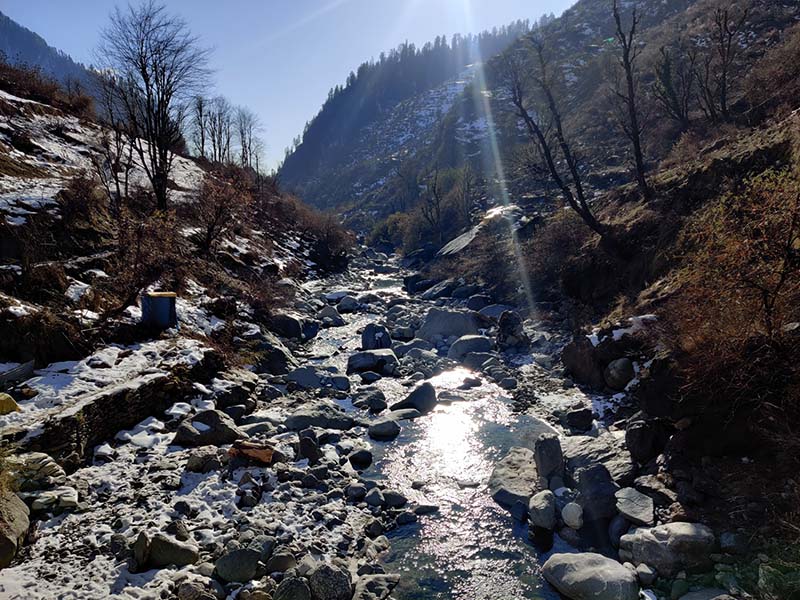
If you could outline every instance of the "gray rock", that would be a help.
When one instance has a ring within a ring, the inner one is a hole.
[[[345,325],[346,323],[343,317],[335,307],[329,305],[322,308],[317,314],[317,318],[329,327],[340,327]]]
[[[373,458],[372,452],[364,448],[353,451],[348,457],[348,460],[355,469],[360,470],[366,469],[372,464]]]
[[[306,580],[299,577],[287,577],[280,582],[272,596],[272,600],[312,600],[311,590]]]
[[[583,432],[587,431],[592,428],[594,417],[592,410],[586,407],[585,407],[568,410],[565,416],[565,420],[568,426],[576,430]]]
[[[468,368],[475,371],[479,371],[488,360],[497,360],[494,354],[486,353],[467,353],[462,359],[462,364]]]
[[[539,475],[548,479],[551,475],[563,476],[564,470],[564,463],[561,445],[558,435],[554,434],[542,434],[535,440],[534,447],[534,458]]]
[[[428,341],[417,338],[402,344],[397,344],[394,348],[395,354],[400,358],[404,357],[408,352],[414,349],[417,349],[429,351],[433,350],[433,345]]]
[[[694,591],[681,596],[679,600],[725,600],[732,599],[732,597],[728,595],[728,592],[724,590],[716,588],[708,588],[705,589]]]
[[[640,528],[620,538],[620,549],[628,553],[635,564],[644,563],[656,569],[662,577],[672,577],[681,570],[702,571],[709,569],[712,565],[710,556],[714,549],[715,539],[713,532],[707,526],[691,523],[677,522],[658,526],[653,528]]]
[[[385,348],[383,349],[371,350],[355,353],[349,357],[347,367],[347,373],[372,371],[384,375],[392,376],[399,365],[398,359],[391,349]]]
[[[494,344],[491,338],[485,336],[475,335],[465,335],[456,340],[451,346],[448,352],[448,358],[458,361],[462,360],[464,356],[470,353],[487,353],[491,351]]]
[[[309,584],[313,600],[350,600],[352,593],[352,588],[349,573],[334,567],[326,563],[322,563],[313,569],[308,576]]]
[[[562,594],[572,600],[637,600],[639,596],[639,587],[633,572],[614,560],[595,553],[581,553],[579,554],[554,554],[543,564],[543,574],[546,580]]]
[[[597,464],[579,469],[575,472],[576,486],[579,493],[577,500],[584,510],[584,517],[586,521],[592,521],[612,518],[617,512],[615,495],[618,489],[607,469],[601,464]]]
[[[501,388],[505,390],[512,390],[518,388],[518,382],[516,378],[512,377],[504,377],[497,383]]]
[[[492,303],[491,297],[485,295],[481,295],[477,294],[469,297],[466,303],[466,307],[470,310],[479,311]]]
[[[243,548],[226,553],[216,561],[215,568],[217,575],[222,579],[228,582],[232,582],[245,583],[255,578],[258,570],[261,554],[258,550],[247,548]]]
[[[293,382],[303,389],[315,389],[323,387],[323,377],[327,377],[327,373],[324,373],[312,366],[303,366],[293,370],[286,375],[286,380]]]
[[[355,591],[352,600],[386,600],[390,595],[400,580],[400,576],[392,574],[373,574],[361,576],[355,586]]]
[[[259,358],[256,364],[256,372],[277,375],[284,374],[296,367],[298,363],[291,352],[276,336],[269,334],[261,334],[266,338],[259,342],[257,349]]]
[[[511,512],[516,517],[521,519],[527,511],[530,498],[539,490],[539,475],[536,468],[533,451],[529,449],[520,447],[514,447],[509,450],[508,454],[495,465],[489,480],[488,485],[493,499],[499,504]]]
[[[408,500],[405,496],[395,491],[388,490],[383,493],[384,497],[385,505],[390,508],[401,508],[407,504]]]
[[[244,431],[237,427],[234,421],[223,412],[215,410],[206,410],[185,418],[178,427],[172,443],[186,447],[230,444],[239,439],[247,438],[249,436]]]
[[[278,547],[273,552],[266,564],[266,568],[268,573],[279,572],[285,572],[293,568],[297,565],[297,561],[291,551],[285,547]]]
[[[175,540],[161,534],[157,534],[150,540],[148,557],[146,562],[147,566],[159,568],[171,565],[175,565],[179,567],[196,563],[199,559],[199,552],[197,547],[192,544]]]
[[[361,346],[363,350],[384,349],[392,348],[392,340],[388,329],[384,326],[373,323],[369,323],[365,328],[361,337]]]
[[[368,434],[370,438],[379,441],[390,441],[394,439],[399,435],[401,428],[399,424],[393,419],[387,416],[376,420],[368,427]]]
[[[308,406],[303,407],[296,411],[286,419],[286,428],[297,431],[311,427],[318,427],[328,429],[347,430],[353,427],[353,418],[346,413],[342,408],[329,402],[321,401]]]
[[[540,527],[549,531],[554,530],[556,525],[556,498],[553,492],[549,490],[544,490],[533,495],[530,500],[528,506],[528,517],[530,522],[533,526]]]
[[[436,308],[432,308],[428,313],[421,327],[417,332],[417,337],[428,340],[437,335],[444,337],[471,335],[478,334],[479,327],[478,320],[474,313]]]
[[[428,382],[424,382],[412,391],[406,399],[391,406],[391,410],[413,409],[418,411],[423,414],[431,411],[437,405],[437,398],[435,388]]]
[[[507,311],[515,311],[514,307],[508,305],[500,304],[493,304],[482,308],[479,312],[479,314],[487,318],[494,320],[499,320],[503,313]]]
[[[627,385],[635,376],[633,365],[630,359],[624,357],[613,361],[607,366],[603,373],[604,379],[606,383],[611,389],[619,391],[624,390]]]
[[[309,340],[316,336],[318,329],[318,324],[312,322],[308,322],[299,315],[292,313],[285,312],[272,315],[269,319],[268,325],[271,330],[280,335],[286,338],[302,340]]]
[[[561,513],[562,519],[567,526],[568,527],[575,530],[579,530],[583,525],[583,509],[581,505],[574,502],[568,502],[562,509]]]
[[[636,472],[636,467],[630,455],[620,440],[610,433],[605,433],[597,437],[583,436],[570,436],[563,438],[561,442],[567,470],[574,473],[577,469],[597,464],[605,465],[615,482],[621,486],[627,486],[632,483]]]
[[[29,509],[21,499],[14,493],[4,489],[0,494],[0,568],[6,567],[10,564],[22,542],[29,527]]]
[[[651,498],[632,488],[624,488],[619,490],[615,493],[617,509],[621,515],[634,524],[649,526],[654,524],[654,504]]]
[[[32,452],[23,454],[10,456],[6,459],[6,469],[13,479],[13,489],[24,492],[46,489],[65,484],[67,480],[65,471],[54,459],[47,454],[40,452]]]
[[[361,307],[360,302],[354,297],[350,295],[347,295],[340,300],[337,305],[337,308],[340,313],[352,313],[358,311]]]
[[[649,586],[657,579],[657,574],[655,570],[645,564],[641,564],[636,567],[636,574],[639,581],[643,586]]]
[[[384,506],[385,502],[384,496],[380,489],[376,487],[377,488],[373,488],[366,493],[364,500],[368,505],[375,507],[380,507]]]

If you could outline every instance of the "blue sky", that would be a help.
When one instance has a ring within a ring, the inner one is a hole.
[[[247,105],[259,114],[263,122],[269,167],[275,166],[282,157],[284,149],[319,109],[330,88],[344,81],[348,73],[361,63],[407,40],[419,46],[441,34],[477,32],[521,18],[536,19],[544,13],[560,14],[575,0],[165,0],[170,11],[181,15],[205,44],[213,48],[214,86],[209,88],[209,94],[222,93],[238,104]],[[0,10],[82,63],[90,63],[98,36],[116,2],[112,0],[0,0]]]

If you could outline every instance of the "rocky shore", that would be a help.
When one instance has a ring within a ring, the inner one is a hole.
[[[748,546],[737,532],[718,532],[688,520],[683,505],[690,489],[669,479],[647,447],[656,447],[649,429],[637,437],[621,421],[648,357],[614,356],[599,372],[610,393],[591,395],[578,390],[558,363],[567,340],[538,319],[524,319],[514,307],[499,305],[479,287],[463,281],[432,281],[406,271],[384,255],[368,250],[355,260],[348,274],[299,287],[294,308],[274,316],[268,331],[254,324],[251,334],[267,352],[265,361],[247,368],[225,368],[212,349],[178,339],[160,341],[125,372],[126,391],[120,392],[112,376],[137,349],[102,350],[61,374],[71,383],[58,389],[39,375],[20,386],[42,401],[47,383],[54,399],[40,414],[5,418],[0,433],[18,451],[4,460],[16,494],[4,493],[0,518],[0,591],[7,598],[123,598],[376,600],[390,597],[404,574],[393,572],[386,559],[393,530],[438,518],[439,504],[425,500],[425,478],[414,476],[413,497],[376,473],[377,452],[403,442],[401,432],[444,406],[486,393],[505,394],[536,432],[498,459],[489,478],[458,483],[490,496],[516,520],[527,524],[530,541],[541,555],[541,574],[551,587],[572,600],[654,598],[698,600],[741,595],[732,565]],[[643,325],[642,320],[609,334],[615,342],[626,343]],[[112,374],[100,392],[74,384]],[[128,424],[111,436],[94,422]],[[57,450],[40,442],[42,433],[63,441]],[[437,377],[457,372],[454,385],[441,386]],[[75,391],[63,413],[63,388]],[[171,385],[153,387],[152,373]],[[189,357],[187,369],[175,356]]]

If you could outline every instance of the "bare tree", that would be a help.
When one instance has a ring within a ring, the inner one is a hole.
[[[103,127],[100,139],[100,153],[92,156],[92,164],[108,198],[112,215],[119,219],[122,205],[129,198],[129,185],[130,173],[134,166],[134,147],[130,140],[123,108],[118,100],[118,95],[115,89],[116,84],[114,80],[99,76],[95,99],[99,113],[98,117]]]
[[[99,61],[114,77],[115,84],[113,89],[123,110],[130,141],[152,186],[159,210],[166,210],[168,201],[168,184],[174,158],[174,150],[182,141],[182,127],[185,114],[184,103],[198,90],[208,74],[207,65],[208,52],[199,46],[198,39],[190,33],[184,21],[167,13],[165,7],[151,0],[137,6],[129,5],[126,10],[116,9],[107,28],[103,31],[101,43],[97,52]]]
[[[457,182],[453,190],[458,211],[466,226],[470,226],[472,219],[472,211],[475,194],[476,179],[471,167],[468,164],[459,170]]]
[[[500,74],[508,93],[516,115],[524,125],[528,136],[538,152],[541,166],[536,168],[548,176],[560,191],[566,202],[591,229],[603,237],[608,235],[606,228],[597,220],[587,202],[577,161],[565,134],[560,111],[553,90],[548,58],[541,39],[530,37],[535,53],[535,66],[531,75],[526,76],[527,70],[523,54],[518,51],[510,50],[502,55]],[[529,106],[530,96],[541,99],[538,107]],[[531,79],[535,84],[535,93],[528,93],[528,83]]]
[[[691,126],[690,116],[695,92],[697,51],[694,47],[686,51],[680,49],[673,54],[665,47],[661,47],[660,52],[660,58],[655,70],[655,80],[652,88],[654,97],[667,116],[679,124],[682,131],[687,129]]]
[[[231,163],[231,150],[233,131],[233,110],[227,99],[222,96],[217,96],[212,101],[209,111],[209,140],[211,148],[211,161],[221,163]]]
[[[695,72],[700,88],[699,96],[703,110],[708,118],[713,122],[730,119],[729,101],[734,69],[740,49],[737,38],[743,29],[749,13],[745,8],[736,18],[728,7],[719,7],[714,11],[708,48]]]
[[[206,158],[206,143],[208,136],[209,123],[208,104],[208,99],[201,95],[196,95],[192,102],[192,121],[194,144],[198,153],[201,158]]]
[[[257,156],[257,147],[258,140],[257,135],[261,128],[261,126],[258,116],[252,111],[246,107],[238,107],[235,114],[236,126],[236,132],[238,139],[240,154],[240,162],[242,167],[252,168]]]
[[[442,210],[443,206],[443,196],[439,178],[439,169],[437,167],[429,178],[426,193],[423,198],[421,209],[422,216],[431,228],[437,235],[439,243],[443,244]]]
[[[618,61],[624,75],[624,85],[614,85],[614,93],[622,110],[618,120],[623,131],[631,142],[636,181],[642,196],[646,199],[652,195],[646,179],[646,172],[641,140],[643,131],[643,125],[639,113],[637,103],[638,79],[636,72],[636,62],[640,53],[636,38],[641,17],[634,6],[632,13],[630,23],[626,28],[623,24],[619,8],[618,0],[612,0],[612,10],[616,28],[615,35],[620,50]]]

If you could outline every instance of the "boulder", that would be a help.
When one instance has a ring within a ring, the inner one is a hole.
[[[343,317],[335,307],[329,305],[322,308],[317,314],[317,318],[322,322],[324,326],[331,327],[340,327],[345,325],[346,323]]]
[[[504,312],[514,312],[514,307],[512,306],[501,304],[492,304],[482,308],[479,312],[479,314],[488,319],[495,321],[499,320]]]
[[[347,430],[353,427],[354,423],[353,418],[346,413],[342,408],[329,402],[324,401],[320,401],[313,404],[305,406],[299,409],[287,418],[285,424],[288,429],[299,431],[311,427],[318,427],[326,429]]]
[[[493,341],[489,337],[477,335],[466,335],[461,337],[453,343],[448,352],[448,358],[458,361],[462,360],[464,356],[470,353],[487,353],[491,351],[493,347]]]
[[[651,498],[633,488],[624,488],[619,490],[615,493],[616,503],[616,507],[619,513],[629,521],[637,525],[650,526],[654,524],[654,504]]]
[[[630,359],[624,357],[612,361],[608,364],[603,374],[605,382],[611,389],[619,391],[624,390],[627,385],[635,376],[633,365]]]
[[[289,349],[275,336],[265,334],[266,339],[262,340],[257,346],[258,360],[256,364],[256,372],[277,375],[281,375],[286,373],[290,370],[297,367],[298,363]]]
[[[186,447],[203,446],[216,446],[230,444],[239,439],[248,438],[247,434],[236,426],[232,418],[224,413],[216,410],[206,410],[185,418],[179,425],[172,443]]]
[[[583,432],[590,430],[593,427],[594,415],[591,409],[587,407],[569,409],[565,416],[565,421],[569,427],[575,430]]]
[[[308,365],[294,369],[286,375],[286,380],[293,382],[299,387],[303,389],[316,389],[324,386],[322,379],[328,375],[313,366]]]
[[[646,463],[660,454],[666,446],[670,434],[668,426],[659,420],[646,420],[640,417],[631,419],[627,424],[625,438],[627,448],[634,460],[641,464]]]
[[[312,600],[311,590],[305,579],[298,577],[287,577],[280,582],[272,596],[272,600]]]
[[[588,385],[594,388],[603,388],[605,384],[602,367],[597,360],[595,348],[591,341],[585,335],[579,335],[574,338],[572,342],[566,345],[562,351],[561,358],[566,370],[576,382]]]
[[[0,415],[7,415],[13,412],[21,412],[21,409],[13,397],[6,393],[0,392]]]
[[[502,350],[509,350],[513,349],[520,350],[524,350],[530,348],[530,337],[525,333],[522,317],[515,311],[506,311],[501,314],[498,323],[497,345]]]
[[[479,323],[475,313],[437,308],[432,308],[427,314],[421,328],[416,332],[417,337],[428,340],[435,336],[449,337],[453,336],[460,337],[466,335],[475,335],[479,333]]]
[[[508,454],[495,465],[489,480],[488,485],[493,499],[521,521],[527,511],[530,499],[539,490],[540,479],[535,464],[533,451],[527,448],[514,447],[509,450]]]
[[[397,356],[400,358],[404,357],[410,351],[416,348],[422,350],[430,351],[434,349],[434,346],[428,341],[416,338],[408,342],[395,346],[394,350]]]
[[[308,574],[308,580],[313,600],[350,600],[352,593],[352,587],[349,573],[326,563],[321,563]]]
[[[363,350],[386,349],[391,348],[392,344],[392,340],[388,329],[384,326],[373,323],[369,323],[365,328],[361,337],[361,346]]]
[[[347,373],[372,371],[384,375],[391,376],[395,374],[399,364],[397,357],[391,349],[385,348],[384,349],[370,350],[355,353],[349,357],[347,367]]]
[[[29,519],[30,511],[24,502],[14,493],[4,489],[0,494],[0,568],[7,567],[12,561],[23,541],[30,524]]]
[[[308,322],[299,315],[292,313],[285,312],[272,315],[268,320],[268,325],[271,330],[285,338],[301,340],[309,340],[316,336],[319,328],[317,323],[312,322]]]
[[[615,482],[621,486],[627,486],[632,483],[636,473],[636,467],[629,453],[624,447],[623,442],[611,433],[605,433],[596,437],[584,436],[569,436],[562,439],[561,443],[568,473],[574,473],[577,469],[597,464],[605,465]]]
[[[366,409],[373,413],[380,413],[388,407],[385,395],[381,390],[373,388],[364,388],[353,395],[353,405],[359,408]]]
[[[583,509],[585,521],[592,521],[612,518],[616,513],[616,499],[615,494],[619,488],[606,468],[601,464],[597,464],[578,469],[575,474],[576,488],[579,492],[577,501]]]
[[[437,405],[437,397],[435,389],[429,382],[423,382],[408,395],[406,399],[391,406],[392,411],[404,409],[414,409],[423,414],[431,411]]]
[[[199,559],[199,553],[198,549],[195,545],[185,542],[181,542],[162,534],[156,534],[150,542],[147,556],[146,565],[150,567],[160,568],[172,565],[180,567],[196,563]]]
[[[712,567],[711,555],[715,547],[715,536],[709,528],[701,524],[680,522],[675,522],[651,528],[640,528],[631,533],[622,536],[620,540],[620,549],[630,561],[636,564],[644,563],[656,569],[661,577],[674,577],[680,570],[698,571],[702,572]]]
[[[581,505],[574,502],[568,502],[562,509],[561,513],[562,519],[567,526],[572,529],[577,530],[583,527],[583,509]]]
[[[368,429],[368,434],[370,438],[379,441],[390,441],[394,439],[399,435],[401,428],[397,421],[388,417],[384,417],[373,422]]]
[[[220,557],[215,564],[215,570],[217,575],[223,580],[230,583],[245,583],[255,578],[258,571],[261,555],[260,551],[249,548],[241,548],[227,553]]]
[[[581,553],[577,554],[554,554],[543,564],[543,577],[562,594],[571,600],[637,600],[639,596],[639,587],[634,572],[616,561],[596,553]]]
[[[352,600],[386,600],[397,585],[400,579],[400,575],[390,574],[373,574],[361,576],[356,583],[355,590]]]
[[[538,474],[542,477],[548,478],[552,475],[556,475],[563,476],[564,468],[564,461],[561,446],[558,435],[554,434],[542,434],[535,440],[534,447],[534,458]]]
[[[551,531],[555,529],[556,523],[556,498],[554,493],[549,490],[544,490],[533,495],[530,500],[528,506],[528,517],[531,525]]]
[[[337,303],[337,308],[340,313],[352,313],[358,311],[361,307],[360,302],[354,297],[350,295],[346,295]]]
[[[46,489],[65,484],[67,480],[66,473],[62,467],[48,454],[40,452],[32,452],[6,457],[6,468],[14,483],[13,489],[24,492]]]
[[[434,285],[421,294],[421,299],[430,301],[449,296],[460,284],[454,280],[445,280]]]
[[[491,304],[492,304],[492,298],[486,295],[477,294],[472,296],[467,299],[466,306],[469,310],[478,311]]]

